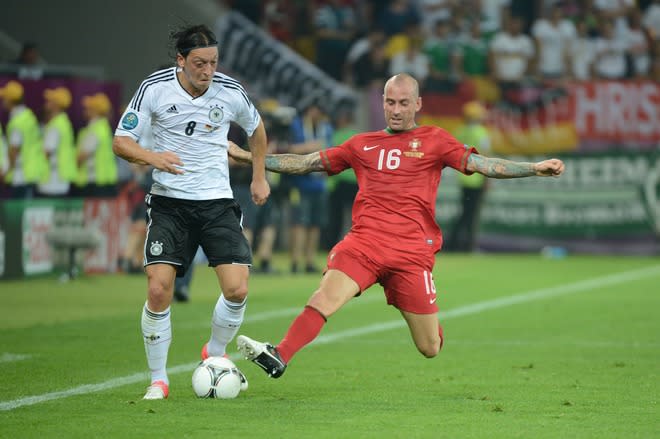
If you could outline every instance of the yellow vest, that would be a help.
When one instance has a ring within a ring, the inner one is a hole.
[[[6,140],[3,135],[3,130],[0,124],[0,174],[6,172],[8,164],[8,160]]]
[[[35,115],[29,108],[26,107],[18,113],[8,122],[7,129],[9,137],[14,130],[20,130],[22,137],[22,142],[19,153],[20,160],[25,183],[37,183],[47,181],[48,177],[48,165],[43,148],[39,123]],[[14,170],[12,169],[6,176],[6,182],[11,182],[13,179]]]
[[[55,128],[59,134],[59,143],[56,150],[57,158],[57,168],[60,179],[68,182],[74,181],[77,175],[76,156],[76,152],[74,142],[74,134],[72,125],[68,116],[65,112],[61,112],[50,120],[46,125],[46,129]]]
[[[94,181],[89,181],[88,172],[88,166],[85,162],[80,166],[76,183],[81,186],[90,183],[101,185],[109,185],[117,183],[118,179],[117,161],[112,149],[113,133],[107,118],[97,118],[92,121],[79,132],[78,145],[78,152],[83,147],[82,142],[87,135],[94,135],[97,140],[97,147],[94,153],[93,162],[95,177]]]

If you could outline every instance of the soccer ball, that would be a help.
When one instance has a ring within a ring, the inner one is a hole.
[[[201,362],[194,371],[192,377],[192,385],[194,393],[201,398],[212,398],[229,399],[237,397],[241,389],[241,383],[240,374],[235,364],[227,358],[223,357],[210,357]]]

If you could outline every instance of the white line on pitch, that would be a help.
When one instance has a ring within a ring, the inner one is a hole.
[[[481,312],[533,301],[595,289],[601,287],[628,282],[660,274],[660,266],[652,266],[633,270],[552,287],[539,289],[514,295],[507,296],[463,306],[444,312],[439,312],[439,319],[443,321],[456,317],[477,314]],[[340,339],[379,332],[405,326],[406,322],[402,319],[369,325],[359,328],[350,329],[318,337],[312,344],[324,344],[333,342]]]
[[[15,354],[6,352],[1,355],[0,356],[0,363],[5,363],[21,361],[32,357],[32,355],[28,354]]]
[[[587,291],[602,287],[634,281],[660,274],[660,265],[652,266],[604,276],[548,288],[539,289],[464,306],[440,313],[440,320],[448,320],[452,318],[477,314],[482,312],[553,297]],[[84,385],[65,390],[0,402],[0,411],[7,411],[22,407],[73,396],[99,392],[126,385],[137,383],[148,379],[148,374],[144,372],[130,375],[109,380],[101,383]],[[405,322],[401,319],[337,332],[319,337],[311,344],[326,344],[346,338],[380,332],[405,326]],[[168,368],[170,375],[189,371],[196,366],[197,361]]]
[[[280,309],[262,312],[246,316],[243,324],[251,323],[274,319],[282,317],[290,317],[297,316],[303,309],[303,305],[300,306]],[[371,293],[357,300],[349,301],[346,305],[346,307],[361,305],[384,299],[382,295],[374,294]],[[209,322],[192,322],[187,324],[183,323],[176,326],[177,329],[184,329],[202,327],[209,327]]]

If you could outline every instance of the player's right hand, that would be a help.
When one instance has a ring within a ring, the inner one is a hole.
[[[167,172],[173,174],[183,174],[184,172],[183,168],[183,163],[176,153],[169,151],[154,153],[151,163],[154,167],[162,171]]]

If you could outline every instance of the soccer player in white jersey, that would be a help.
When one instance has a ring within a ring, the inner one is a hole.
[[[227,135],[231,120],[243,127],[249,136],[248,142],[255,159],[252,170],[251,194],[256,205],[264,204],[271,192],[265,174],[264,160],[267,144],[265,128],[259,114],[238,81],[216,71],[218,60],[217,40],[209,28],[203,25],[194,25],[175,32],[170,35],[176,54],[176,66],[155,72],[142,82],[122,116],[114,137],[113,147],[114,153],[130,162],[154,166],[154,183],[146,199],[148,220],[144,259],[148,283],[147,300],[143,308],[141,324],[148,365],[151,371],[151,383],[143,399],[166,399],[169,393],[169,383],[166,368],[167,356],[172,337],[170,311],[175,277],[184,275],[200,244],[219,279],[221,293],[212,315],[210,340],[202,347],[202,357],[225,355],[226,346],[235,336],[243,320],[248,289],[249,267],[252,261],[251,251],[241,229],[241,209],[233,198],[229,177],[227,151],[228,146]],[[150,151],[137,144],[147,124],[151,124],[155,143]]]

